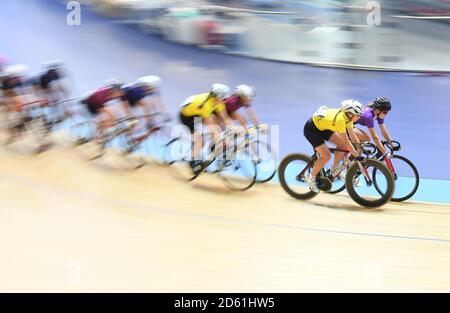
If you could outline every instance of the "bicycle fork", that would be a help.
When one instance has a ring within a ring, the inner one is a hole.
[[[358,161],[357,163],[360,171],[363,175],[366,182],[367,186],[371,186],[373,183],[372,179],[371,179],[366,167],[363,166],[361,162]]]
[[[384,160],[388,168],[391,172],[392,173],[395,180],[397,179],[397,174],[390,158],[385,157]]]

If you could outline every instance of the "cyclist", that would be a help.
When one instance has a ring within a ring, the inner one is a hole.
[[[109,81],[102,87],[86,95],[81,102],[95,119],[97,119],[97,131],[102,141],[105,129],[113,126],[116,119],[112,106],[108,106],[109,103],[115,100],[119,101],[128,113],[130,116],[132,113],[129,105],[125,99],[125,95],[123,90],[124,82],[114,79]]]
[[[232,122],[226,112],[225,106],[223,102],[228,96],[230,92],[229,87],[223,84],[215,83],[212,86],[209,92],[192,96],[185,100],[180,109],[179,113],[179,117],[182,124],[188,127],[192,135],[193,147],[193,159],[190,163],[195,174],[199,173],[204,168],[199,156],[202,146],[202,135],[201,130],[197,129],[198,124],[204,125],[209,127],[217,124],[213,116],[214,111],[226,124],[231,126]],[[211,133],[215,136],[215,132]]]
[[[361,141],[368,141],[372,138],[374,142],[383,156],[386,156],[387,152],[381,141],[374,128],[374,120],[376,119],[378,123],[380,129],[383,136],[389,143],[392,148],[392,140],[390,135],[384,123],[385,122],[385,118],[391,109],[391,103],[388,99],[381,97],[377,97],[373,102],[368,105],[359,119],[356,124],[365,126],[369,129],[370,136],[364,131],[358,128],[354,128],[355,133]]]
[[[34,76],[29,80],[29,84],[33,87],[35,93],[46,99],[50,103],[52,103],[66,99],[68,99],[70,95],[68,87],[64,83],[65,73],[64,69],[65,65],[62,61],[52,61],[44,64],[45,70],[44,72]]]
[[[228,114],[233,120],[238,121],[245,129],[247,126],[247,121],[243,115],[238,112],[239,109],[244,107],[246,111],[248,117],[254,125],[259,125],[259,120],[252,106],[252,101],[256,94],[255,89],[247,85],[238,85],[233,94],[224,101],[225,106]]]
[[[340,109],[334,109],[323,106],[319,108],[309,120],[305,123],[304,130],[304,135],[317,153],[319,157],[313,168],[311,173],[304,178],[312,192],[319,193],[316,181],[316,176],[325,165],[331,159],[329,147],[324,142],[329,140],[336,145],[338,149],[348,149],[356,160],[361,161],[364,159],[353,146],[351,142],[360,143],[353,129],[353,123],[357,121],[363,112],[363,105],[359,102],[355,100],[344,100]]]
[[[151,125],[151,119],[150,114],[158,112],[158,113],[162,113],[166,111],[159,96],[160,92],[161,79],[157,76],[150,75],[150,76],[141,77],[133,83],[125,85],[122,88],[124,95],[122,99],[130,104],[131,108],[135,108],[139,107],[148,116],[148,120]]]
[[[19,128],[24,124],[27,113],[24,110],[25,106],[36,104],[42,104],[41,100],[35,97],[26,86],[26,74],[29,70],[26,65],[12,65],[5,68],[2,75],[1,81],[3,93],[3,102],[6,110],[6,114],[8,122],[8,129],[10,136],[6,143],[11,143],[16,138],[19,133]]]

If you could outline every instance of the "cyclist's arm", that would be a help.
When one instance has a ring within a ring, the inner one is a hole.
[[[162,99],[159,93],[153,96],[151,101],[153,105],[154,110],[158,113],[166,113],[167,111],[162,101]]]
[[[67,85],[62,83],[63,82],[57,81],[55,85],[55,90],[62,95],[63,95],[63,99],[69,99],[70,95],[69,88],[67,88]]]
[[[351,154],[355,157],[359,156],[359,154],[354,147],[352,143],[346,133],[338,133],[342,136],[347,149],[349,150]],[[349,132],[350,137],[351,131],[353,131],[353,129],[349,129],[348,128]],[[355,135],[354,132],[353,135]]]
[[[359,146],[360,142],[356,134],[355,133],[353,128],[349,128],[347,129],[348,133],[349,136],[347,136],[347,138],[349,137],[351,141],[353,143]]]
[[[242,114],[240,114],[236,111],[232,113],[232,115],[233,119],[237,120],[244,129],[246,128],[247,122],[245,118]]]
[[[384,156],[386,154],[386,150],[383,145],[378,135],[373,127],[369,128],[368,129],[373,140],[377,147]]]
[[[222,120],[226,125],[227,127],[231,127],[233,123],[231,119],[226,112],[226,110],[219,110],[221,111],[216,111],[216,112]]]
[[[390,135],[385,125],[386,124],[380,124],[379,126],[382,134],[384,138],[388,141],[390,146],[393,147],[392,142],[391,136]]]
[[[123,100],[122,98],[121,103],[121,105],[123,109],[124,109],[128,116],[133,117],[134,117],[134,113],[131,107],[131,106],[127,100]]]
[[[249,106],[245,108],[247,114],[249,118],[253,123],[254,125],[258,125],[259,124],[259,120],[253,107]]]
[[[143,109],[144,113],[144,114],[148,116],[148,118],[151,118],[151,114],[155,111],[155,106],[153,102],[149,99],[145,99],[145,98],[139,101],[138,101],[137,105]]]

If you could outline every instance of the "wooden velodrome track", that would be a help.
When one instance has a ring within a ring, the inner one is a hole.
[[[376,210],[362,209],[345,196],[320,195],[311,202],[292,200],[279,186],[260,185],[244,193],[228,192],[217,177],[205,176],[188,185],[172,178],[164,167],[148,166],[136,171],[127,170],[128,164],[112,158],[92,163],[81,162],[79,151],[60,146],[36,157],[22,154],[6,148],[0,149],[0,236],[1,240],[0,271],[0,291],[138,291],[161,292],[279,292],[334,291],[354,292],[369,291],[450,291],[450,207],[419,203],[390,204]]]

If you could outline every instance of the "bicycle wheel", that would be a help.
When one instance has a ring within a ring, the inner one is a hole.
[[[163,159],[165,163],[169,166],[169,173],[175,178],[179,180],[186,181],[191,181],[195,179],[198,175],[194,173],[190,164],[191,160],[192,160],[191,143],[190,139],[181,137],[176,137],[178,138],[174,138],[165,145],[163,150]]]
[[[249,189],[256,183],[257,171],[257,165],[250,153],[245,149],[241,149],[232,153],[225,158],[216,160],[215,165],[217,167],[217,171],[219,175],[226,184],[228,188],[238,191],[244,191]]]
[[[345,190],[345,180],[340,178],[341,177],[336,177],[338,178],[335,178],[332,184],[332,189],[327,192],[328,193],[332,194],[336,194]],[[342,161],[341,160],[338,166],[339,166]]]
[[[163,165],[167,164],[164,155],[165,146],[173,139],[171,136],[171,128],[167,125],[159,125],[161,126],[154,127],[151,131],[148,137],[143,144],[143,148],[145,149],[145,155],[152,156],[152,160],[158,165]]]
[[[256,163],[257,167],[257,172],[256,181],[259,183],[264,183],[270,181],[275,175],[277,170],[278,162],[278,158],[276,152],[272,148],[269,143],[264,141],[258,140],[249,143],[248,146],[251,154]]]
[[[29,151],[33,153],[40,153],[44,151],[48,147],[50,143],[48,137],[49,133],[44,116],[38,116],[31,119],[25,123],[23,131],[23,139],[25,144]]]
[[[363,175],[357,162],[350,166],[347,172],[345,183],[346,188],[349,195],[355,202],[362,206],[373,208],[381,206],[387,203],[391,198],[394,192],[395,183],[391,172],[384,164],[376,160],[369,159],[361,163],[364,168],[364,173]],[[375,188],[375,181],[378,181],[378,188]],[[376,178],[373,178],[375,174]]]
[[[70,135],[72,143],[75,147],[80,147],[83,151],[83,158],[87,160],[93,160],[98,158],[102,155],[103,151],[102,147],[97,141],[97,127],[95,121],[84,121],[76,123],[70,127]]]
[[[305,175],[310,173],[312,170],[313,163],[311,158],[304,154],[290,154],[283,159],[280,164],[278,171],[279,178],[282,188],[291,196],[298,199],[310,199],[318,195],[309,189],[308,184],[304,180]]]
[[[394,193],[392,197],[391,201],[400,202],[410,199],[414,195],[418,189],[420,180],[419,174],[417,169],[413,163],[405,157],[397,155],[393,155],[391,159],[392,164],[395,170],[395,174],[394,177],[396,185]],[[381,192],[381,188],[378,183],[376,177],[376,173],[374,170],[374,181],[375,187],[377,191]]]

